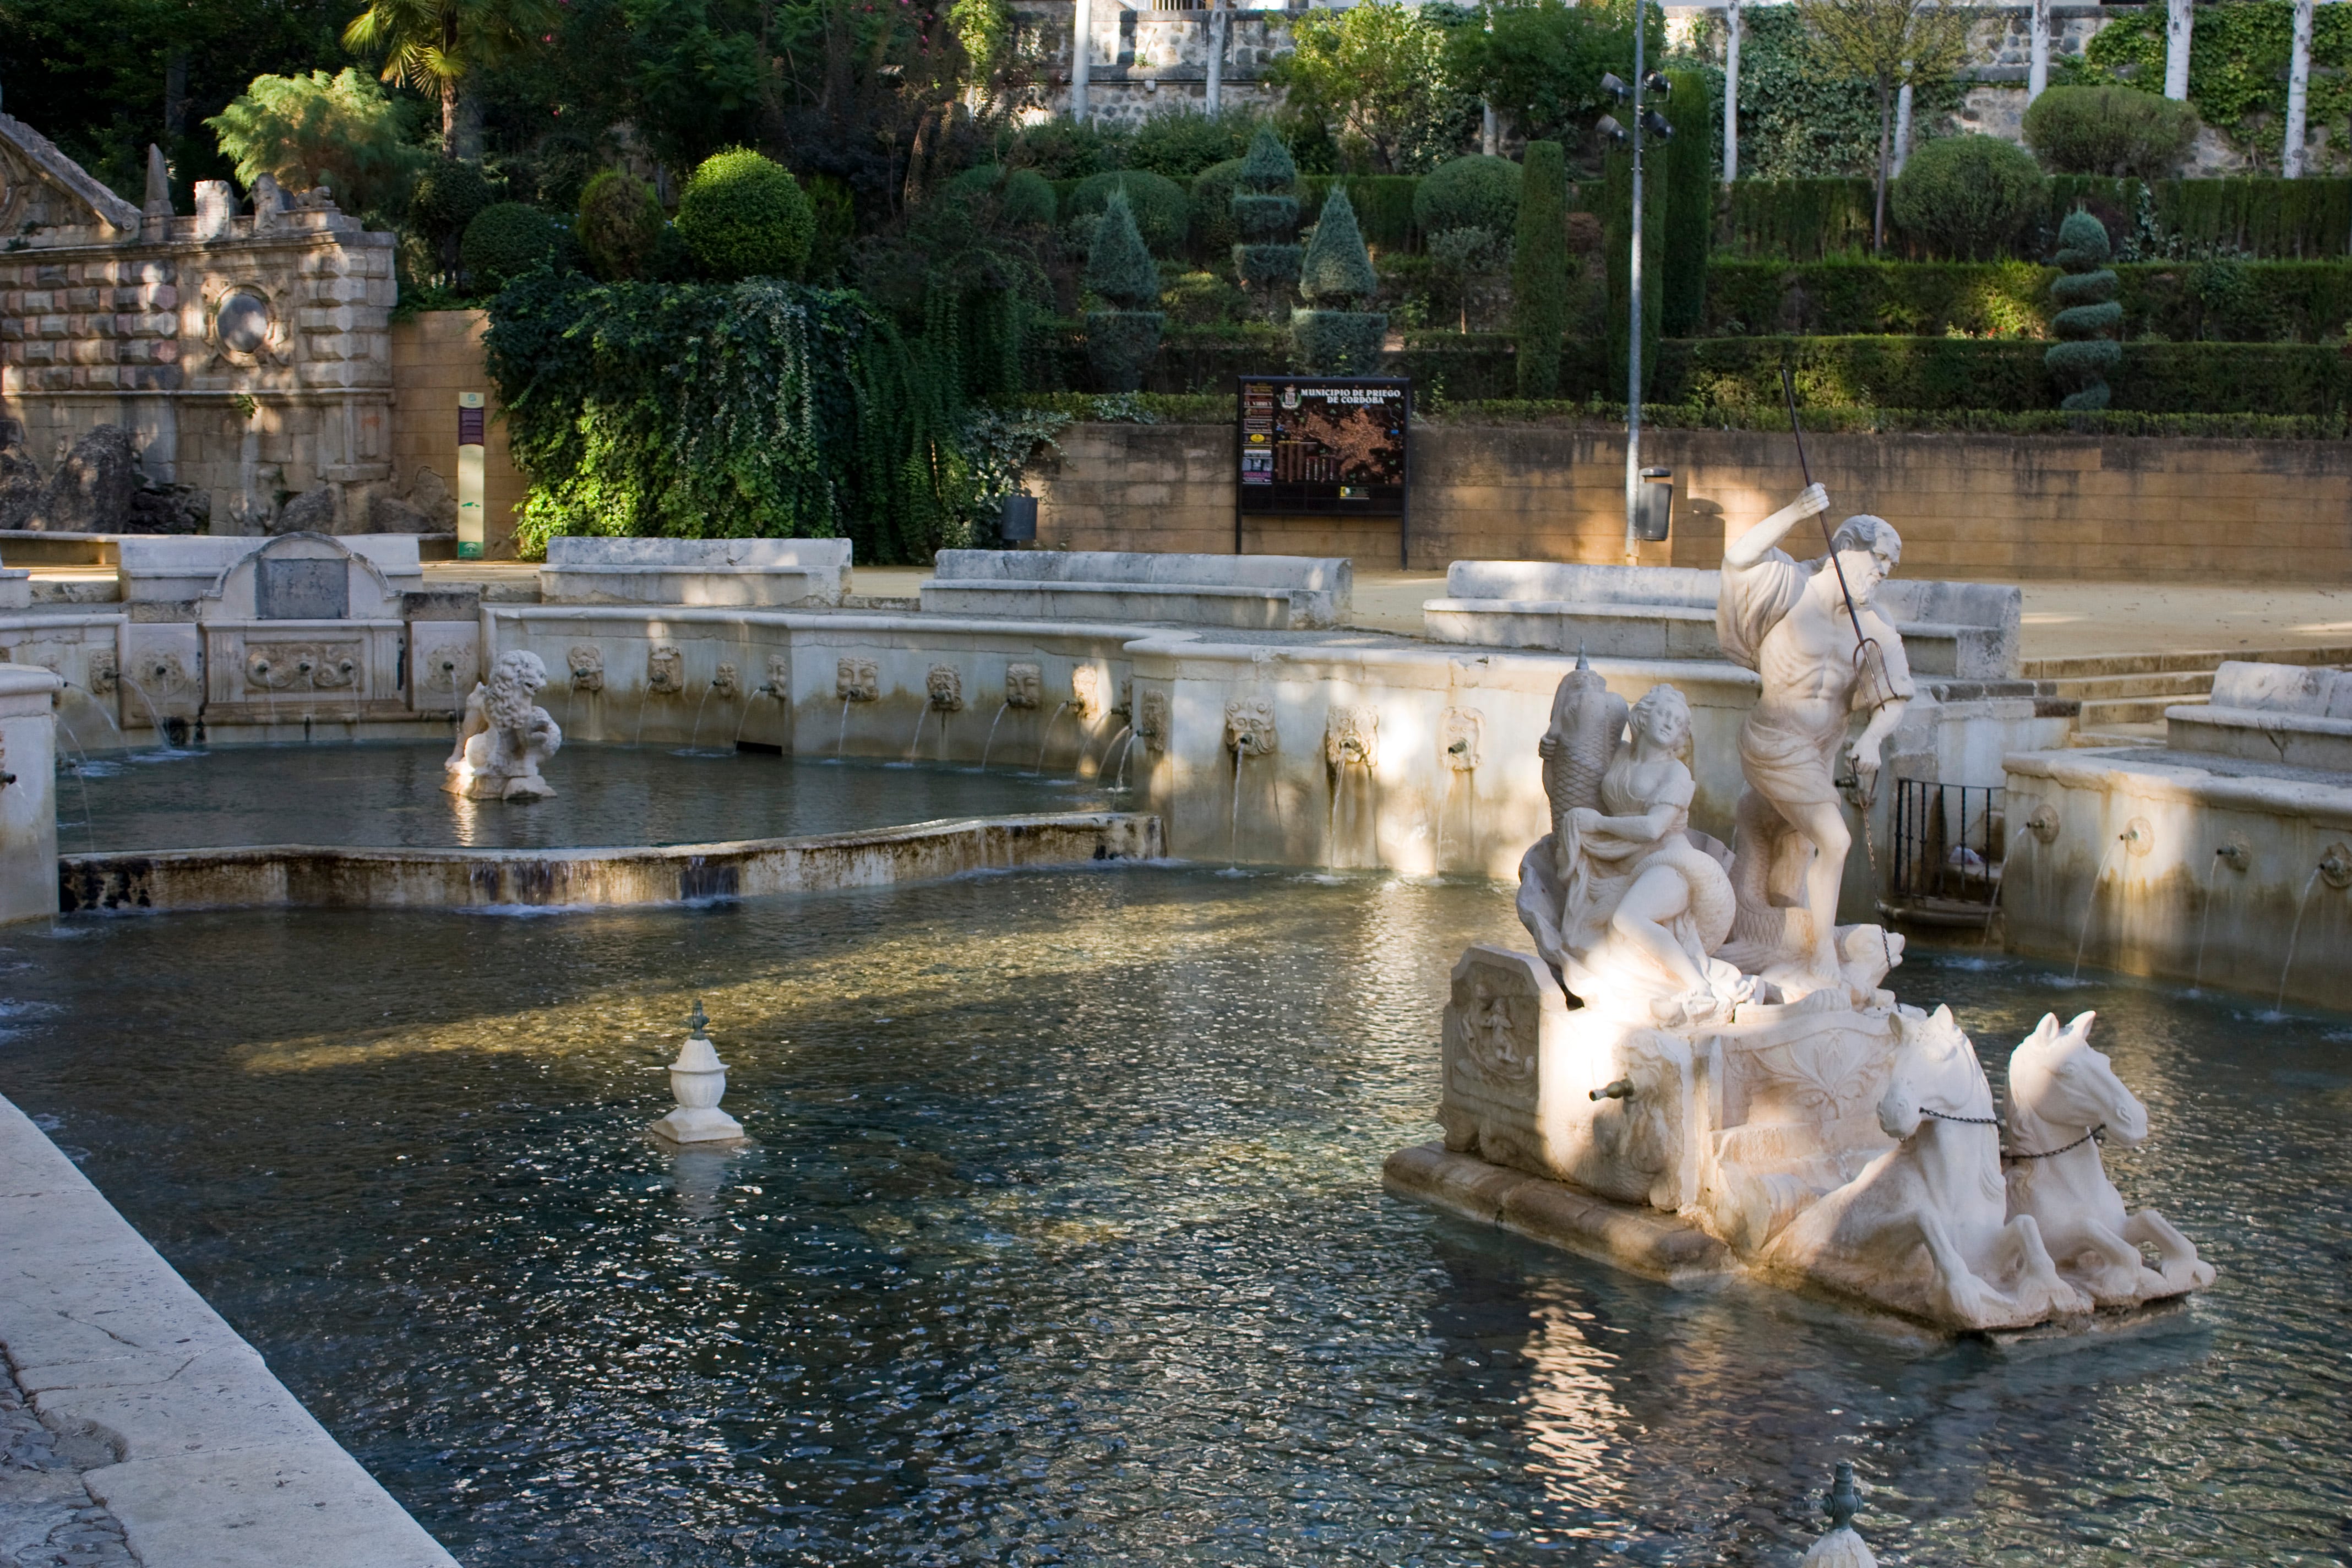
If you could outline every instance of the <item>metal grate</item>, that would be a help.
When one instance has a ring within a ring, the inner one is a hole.
[[[2004,791],[1999,786],[1948,784],[1930,780],[1896,780],[1893,808],[1893,862],[1885,913],[1895,918],[1927,924],[1976,924],[1987,921],[1998,901],[2005,848]]]

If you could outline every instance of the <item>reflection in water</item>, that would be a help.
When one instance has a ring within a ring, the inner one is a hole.
[[[1507,890],[1491,885],[1137,870],[1017,876],[724,907],[532,920],[318,912],[86,921],[0,933],[0,1090],[59,1126],[89,1173],[399,1498],[474,1568],[580,1563],[1785,1563],[1819,1531],[1816,1498],[1835,1459],[1853,1458],[1873,1489],[1864,1528],[1885,1556],[1935,1564],[2341,1561],[2352,1442],[2342,1417],[2352,1045],[2340,1022],[2258,1025],[2225,1005],[2102,980],[2063,999],[2101,1008],[2100,1041],[2148,1102],[2156,1136],[2108,1162],[2126,1197],[2163,1206],[2222,1269],[2209,1297],[2126,1338],[1995,1349],[1863,1333],[1831,1311],[1748,1287],[1677,1293],[1383,1197],[1377,1167],[1393,1146],[1433,1135],[1437,1020],[1451,961],[1469,941],[1520,942]],[[642,1131],[669,1102],[661,1073],[694,996],[706,998],[749,1142],[681,1155]],[[1901,973],[1908,995],[1950,1000],[2000,1070],[2051,994],[2037,967],[1920,953]]]
[[[771,754],[608,747],[572,747],[549,765],[556,797],[523,803],[471,800],[444,792],[446,743],[373,742],[135,753],[90,764],[87,810],[89,846],[100,850],[217,847],[266,844],[506,847],[657,845],[824,834],[963,816],[1098,809],[1108,800],[1103,790],[931,766],[800,765]],[[78,847],[84,835],[79,819],[68,825]]]

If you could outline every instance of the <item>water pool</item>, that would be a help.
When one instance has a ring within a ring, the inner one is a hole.
[[[988,773],[948,765],[799,760],[748,752],[589,745],[564,749],[545,768],[557,797],[526,804],[464,800],[442,790],[447,743],[401,742],[235,747],[102,754],[61,763],[58,790],[59,846],[64,852],[241,847],[269,844],[511,848],[698,843],[835,833],[947,817],[1094,809],[1122,797],[1092,783],[1074,785],[1066,773],[1036,776],[1001,758]]]
[[[1920,952],[1897,974],[1910,998],[1951,1001],[1995,1068],[2045,1006],[2102,1008],[2099,1040],[2151,1108],[2156,1138],[2109,1161],[2126,1195],[2164,1206],[2222,1271],[2197,1306],[2136,1337],[2023,1352],[1892,1343],[1767,1290],[1675,1293],[1384,1197],[1377,1170],[1392,1147],[1433,1135],[1436,1022],[1451,959],[1471,940],[1520,941],[1506,888],[1153,869],[1021,875],[706,909],[524,919],[318,912],[79,920],[0,933],[0,1081],[378,1477],[471,1568],[568,1563],[1787,1563],[1811,1535],[1829,1465],[1853,1458],[1874,1489],[1863,1523],[1876,1548],[1916,1564],[2341,1563],[2352,1510],[2351,1313],[2352,1024],[2186,999],[2122,980],[2064,988],[2039,965]],[[667,1101],[660,1074],[695,996],[708,1006],[753,1145],[734,1153],[668,1154],[639,1132]]]

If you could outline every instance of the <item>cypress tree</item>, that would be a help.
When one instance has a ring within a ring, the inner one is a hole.
[[[2050,286],[2053,301],[2063,308],[2052,319],[2052,328],[2063,341],[2045,353],[2045,365],[2053,381],[2066,392],[2060,407],[2072,411],[2095,411],[2108,408],[2112,391],[2105,378],[2121,361],[2121,347],[2111,336],[2122,321],[2122,308],[2116,299],[2119,279],[2107,266],[2111,247],[2104,226],[2088,212],[2078,208],[2062,222],[2055,260],[2063,274]]]
[[[1563,149],[1557,142],[1529,142],[1524,155],[1513,264],[1514,325],[1517,337],[1517,391],[1521,399],[1545,399],[1557,395],[1562,341],[1567,321],[1569,287],[1566,237],[1567,181]]]
[[[1083,280],[1087,290],[1108,301],[1110,308],[1089,311],[1086,317],[1087,358],[1099,390],[1115,394],[1139,390],[1144,371],[1159,344],[1166,317],[1155,308],[1160,294],[1159,270],[1143,240],[1124,191],[1113,192],[1096,226]]]
[[[1704,317],[1706,266],[1712,238],[1717,188],[1715,147],[1716,116],[1706,77],[1696,71],[1667,72],[1671,87],[1664,113],[1675,132],[1656,162],[1665,175],[1664,216],[1662,249],[1661,331],[1667,337],[1683,337],[1696,334]]]
[[[1301,262],[1299,292],[1312,308],[1295,310],[1292,319],[1293,359],[1298,370],[1336,374],[1371,374],[1379,368],[1387,325],[1386,313],[1363,310],[1380,285],[1343,182],[1334,182]]]

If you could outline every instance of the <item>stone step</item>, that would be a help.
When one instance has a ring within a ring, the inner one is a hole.
[[[2162,725],[2167,707],[2204,704],[2204,697],[2158,696],[2084,700],[2077,724],[2078,731],[2108,730],[2126,725]]]
[[[2208,670],[2059,678],[2054,681],[2056,695],[2087,701],[2132,698],[2171,698],[2201,697],[2210,692],[2215,673]]]
[[[2110,724],[2096,730],[2077,730],[2069,738],[2070,748],[2107,749],[2127,747],[2159,748],[2167,743],[2167,726],[2160,722],[2135,724]]]
[[[2077,656],[2024,660],[2021,672],[2026,679],[2051,679],[2215,670],[2225,659],[2302,665],[2352,665],[2352,645],[2304,645],[2286,647],[2190,650],[2154,653]]]

